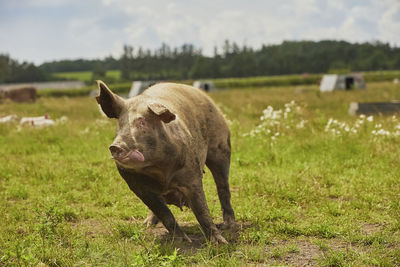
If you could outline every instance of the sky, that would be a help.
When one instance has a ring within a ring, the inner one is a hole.
[[[163,42],[173,47],[187,43],[191,43],[208,55],[212,55],[215,46],[221,48],[226,39],[234,41],[241,46],[246,45],[257,49],[263,44],[278,44],[285,40],[343,40],[351,42],[368,42],[379,41],[400,47],[400,0],[234,0],[227,1],[217,0],[178,0],[174,1],[152,0],[0,0],[0,53],[6,53],[17,60],[33,62],[37,64],[54,60],[84,58],[88,59],[103,58],[110,55],[118,58],[122,53],[124,44],[151,49],[159,48]]]

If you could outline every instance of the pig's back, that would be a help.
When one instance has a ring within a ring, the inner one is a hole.
[[[149,88],[142,93],[155,99],[162,99],[167,101],[175,105],[183,106],[206,101],[207,102],[209,101],[209,97],[205,93],[199,89],[187,85],[174,83],[161,83],[154,85]]]
[[[208,95],[199,89],[187,85],[172,83],[161,83],[153,86],[143,92],[143,94],[156,100],[168,107],[172,112],[178,115],[192,131],[199,131],[205,137],[211,137],[215,135],[215,131],[224,132],[225,130],[228,134],[229,131],[224,118],[222,114]]]

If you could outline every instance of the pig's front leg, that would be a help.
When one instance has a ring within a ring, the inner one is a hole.
[[[172,213],[165,203],[162,197],[153,193],[148,193],[144,194],[138,194],[138,196],[150,209],[161,221],[166,228],[170,233],[176,237],[185,239],[186,241],[191,242],[191,240],[181,229],[177,223]]]
[[[196,182],[189,187],[186,196],[190,203],[191,208],[193,211],[198,221],[207,237],[211,239],[210,240],[226,244],[228,243],[225,238],[221,235],[219,230],[218,230],[213,222],[206,202],[205,195],[203,190],[203,186],[200,178],[199,182]]]

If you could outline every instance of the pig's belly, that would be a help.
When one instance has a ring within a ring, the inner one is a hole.
[[[187,206],[188,208],[188,202],[184,196],[181,192],[177,190],[172,190],[174,191],[170,191],[162,196],[164,197],[164,198],[167,204],[170,204],[178,206],[181,209],[181,211],[183,206]]]

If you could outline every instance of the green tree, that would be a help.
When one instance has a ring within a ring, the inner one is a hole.
[[[123,49],[123,53],[120,59],[120,63],[121,77],[126,80],[129,80],[130,78],[130,74],[132,70],[133,60],[133,48],[132,46],[124,45]]]
[[[103,64],[99,64],[101,63],[97,64],[96,65],[94,69],[93,68],[92,76],[91,80],[93,81],[98,80],[105,80],[107,71]],[[109,82],[111,81],[106,81]]]

